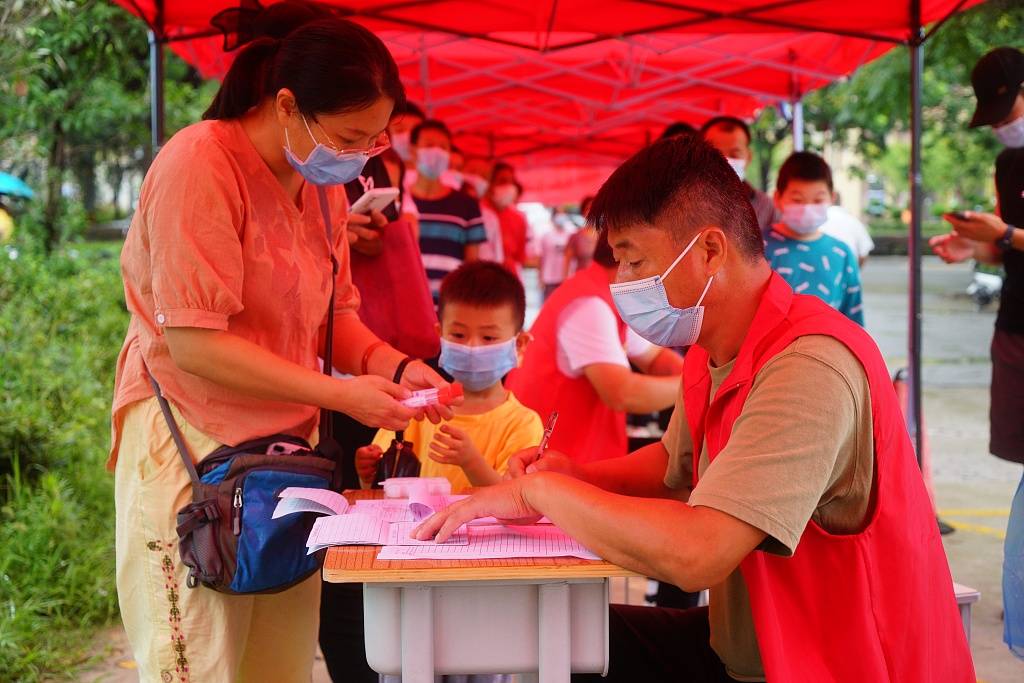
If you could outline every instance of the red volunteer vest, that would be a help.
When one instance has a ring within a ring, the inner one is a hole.
[[[556,290],[546,302],[530,331],[534,339],[526,351],[522,367],[512,372],[506,385],[523,404],[537,412],[545,423],[552,411],[559,411],[558,423],[549,442],[550,447],[565,453],[580,463],[627,455],[626,417],[624,412],[614,411],[604,404],[586,376],[571,378],[562,373],[557,366],[557,334],[559,319],[568,305],[582,297],[595,296],[600,298],[611,308],[617,320],[620,343],[625,341],[626,328],[614,306],[605,269],[595,262],[568,280]]]
[[[804,531],[794,556],[787,558],[755,550],[739,566],[748,589],[764,671],[769,682],[974,683],[976,675],[955,600],[950,572],[929,501],[886,366],[873,340],[865,331],[812,296],[796,295],[779,275],[773,274],[732,371],[709,404],[710,379],[707,352],[696,345],[688,351],[683,378],[685,409],[694,444],[706,443],[711,461],[722,449],[751,389],[753,378],[764,364],[801,335],[829,335],[846,345],[864,367],[870,387],[875,456],[874,504],[863,532],[850,535],[832,535],[811,520]],[[815,400],[812,386],[804,400]],[[695,486],[699,467],[693,467]]]

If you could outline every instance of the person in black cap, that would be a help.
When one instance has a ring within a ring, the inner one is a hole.
[[[975,66],[971,78],[978,105],[969,127],[989,126],[1005,148],[996,159],[997,213],[967,212],[943,216],[954,227],[951,233],[933,238],[930,243],[937,254],[950,264],[972,258],[985,263],[1001,263],[1006,271],[991,349],[992,361],[990,424],[990,453],[1013,462],[1024,463],[1024,228],[1024,168],[1024,53],[1015,48],[1001,47],[986,54]],[[1012,505],[1006,533],[1003,586],[1005,617],[1004,639],[1015,655],[1024,659],[1024,482],[1022,478]]]

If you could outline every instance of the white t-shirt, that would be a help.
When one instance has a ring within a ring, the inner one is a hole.
[[[499,263],[504,263],[504,256],[500,221],[497,214],[482,201],[480,207],[487,238],[486,242],[479,244],[479,259]]]
[[[402,203],[400,212],[403,214],[409,214],[418,217],[419,215],[419,211],[410,191],[407,189],[403,192]]]
[[[552,285],[559,284],[564,280],[565,270],[565,250],[571,235],[566,231],[552,230],[542,236],[540,243],[540,273],[541,283],[545,285]]]
[[[613,364],[629,368],[629,359],[645,355],[653,345],[628,328],[625,345],[620,343],[617,317],[604,300],[596,296],[587,296],[574,301],[563,310],[558,321],[557,344],[557,365],[560,372],[569,377],[576,378],[582,376],[585,367],[599,363]]]
[[[840,206],[832,205],[827,209],[827,221],[821,226],[821,231],[847,244],[859,259],[866,257],[873,249],[875,245],[869,234],[865,225]]]

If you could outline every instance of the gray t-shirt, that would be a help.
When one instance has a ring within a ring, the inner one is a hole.
[[[861,529],[869,509],[874,467],[872,420],[869,386],[862,366],[845,345],[829,336],[799,337],[760,369],[726,445],[709,464],[705,443],[698,461],[699,475],[698,485],[689,492],[688,504],[720,510],[755,527],[768,535],[759,549],[785,557],[793,554],[808,522],[813,520],[830,533],[855,533]],[[711,644],[732,677],[742,681],[758,681],[764,678],[747,588],[738,568],[719,585],[710,587],[710,614]],[[669,456],[665,485],[676,490],[692,488],[693,448],[681,396],[663,441]],[[712,397],[732,369],[732,362],[719,368],[711,367]]]

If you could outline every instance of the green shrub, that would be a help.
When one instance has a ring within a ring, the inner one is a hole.
[[[0,589],[0,680],[36,680],[49,673],[68,672],[84,657],[91,628],[111,621],[117,615],[114,570],[112,477],[103,468],[109,442],[109,409],[115,362],[127,324],[117,260],[119,245],[73,245],[47,259],[29,252],[12,259],[0,248]]]

